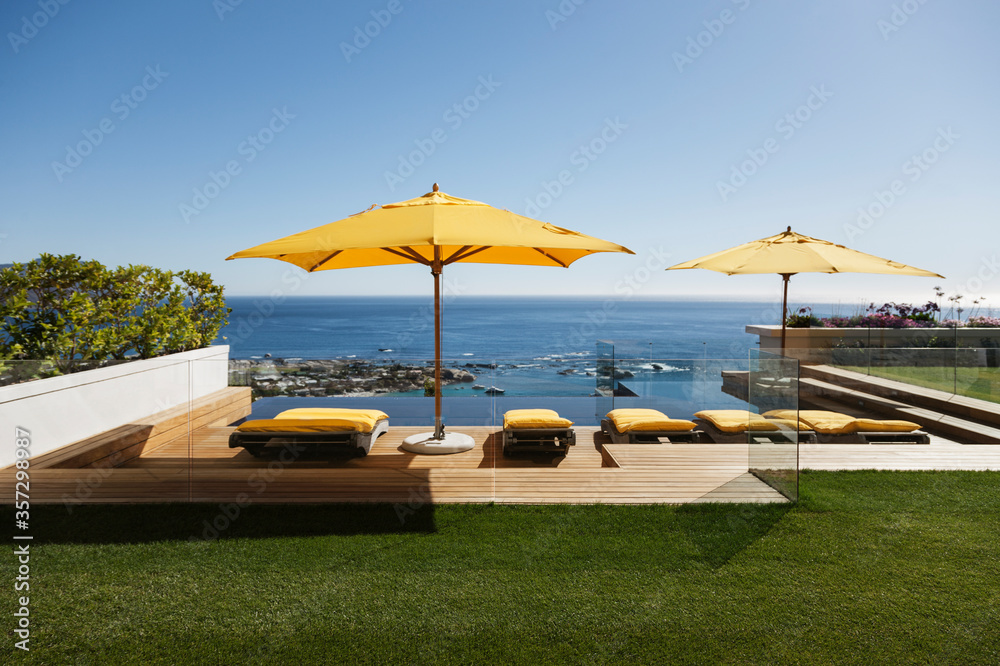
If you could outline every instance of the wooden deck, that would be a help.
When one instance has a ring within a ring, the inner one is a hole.
[[[302,453],[288,447],[279,454],[258,460],[242,449],[228,448],[229,427],[205,427],[161,446],[114,469],[38,469],[30,474],[33,502],[162,502],[166,501],[227,502],[389,502],[412,508],[428,503],[615,503],[786,502],[778,492],[747,472],[747,445],[703,445],[665,444],[613,445],[594,427],[577,427],[577,443],[566,456],[533,453],[504,458],[499,449],[500,435],[496,428],[455,428],[476,438],[476,447],[468,452],[439,456],[415,455],[399,448],[404,437],[429,430],[425,427],[393,427],[375,443],[370,454],[362,458]]]
[[[933,437],[929,445],[899,444],[800,444],[800,469],[831,470],[857,470],[864,469],[887,470],[987,470],[1000,471],[1000,444],[961,444]]]
[[[455,428],[476,438],[476,448],[464,453],[440,456],[415,455],[399,448],[404,437],[429,430],[425,427],[394,427],[376,442],[369,456],[357,458],[334,454],[307,454],[288,447],[276,456],[258,459],[241,449],[228,448],[229,427],[207,426],[148,451],[116,468],[78,469],[51,467],[31,470],[31,501],[43,503],[124,503],[147,502],[276,503],[395,502],[403,511],[431,503],[612,503],[785,502],[783,496],[755,476],[748,469],[784,468],[795,456],[795,446],[759,444],[613,444],[595,427],[577,427],[577,445],[565,456],[532,453],[507,458],[500,453],[500,431],[491,427]],[[964,445],[933,437],[931,444],[815,444],[799,446],[799,466],[803,469],[845,470],[856,469],[916,470],[939,469],[1000,470],[1000,445]],[[0,501],[13,502],[13,469],[0,472],[6,492]]]

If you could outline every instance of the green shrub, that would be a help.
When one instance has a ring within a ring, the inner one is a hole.
[[[786,318],[786,326],[792,328],[807,328],[813,326],[821,326],[822,322],[819,318],[812,314],[812,309],[809,307],[803,307]]]
[[[222,286],[214,284],[209,274],[192,271],[171,272],[142,265],[109,269],[95,260],[83,261],[77,255],[43,255],[25,264],[16,263],[0,272],[0,358],[46,360],[54,363],[59,372],[66,373],[91,367],[97,362],[135,357],[147,358],[208,346],[227,322],[228,309],[225,305]]]

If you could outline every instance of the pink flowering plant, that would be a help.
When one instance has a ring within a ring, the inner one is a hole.
[[[973,316],[968,319],[965,325],[969,327],[1000,327],[1000,317],[986,316]]]
[[[863,328],[877,328],[906,329],[939,327],[956,328],[963,327],[1000,328],[1000,317],[978,314],[986,298],[981,297],[972,300],[972,308],[966,319],[962,321],[962,314],[967,311],[961,305],[963,296],[958,294],[948,298],[950,305],[947,312],[948,318],[939,321],[938,318],[944,314],[938,302],[933,300],[918,306],[902,303],[889,302],[878,306],[873,302],[861,313],[850,316],[837,316],[822,318],[815,316],[810,307],[802,307],[790,314],[785,322],[788,327]],[[946,293],[939,287],[935,287],[935,294],[939,300]]]
[[[836,317],[824,318],[819,320],[821,326],[829,328],[859,327],[866,328],[929,328],[937,325],[936,316],[939,311],[939,306],[932,301],[928,301],[924,306],[913,306],[908,304],[886,303],[878,307],[873,303],[869,305],[865,313],[849,317]]]

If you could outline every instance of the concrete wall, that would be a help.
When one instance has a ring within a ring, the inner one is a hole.
[[[14,463],[14,428],[29,430],[31,443],[30,452],[33,457],[221,390],[228,385],[228,344],[66,375],[0,387],[0,469]]]
[[[847,362],[833,359],[832,354],[836,348],[846,351],[856,347],[868,349],[879,348],[923,348],[919,354],[930,360],[940,356],[944,364],[955,363],[955,349],[927,347],[930,341],[936,338],[967,348],[980,348],[970,352],[973,357],[961,363],[965,365],[987,365],[992,356],[983,346],[987,343],[994,350],[1000,342],[1000,330],[993,328],[922,328],[906,329],[824,328],[786,328],[785,356],[797,359],[804,363],[815,364],[826,364],[832,362]],[[760,350],[776,354],[781,354],[781,327],[777,325],[748,325],[745,329],[747,333],[758,335]]]

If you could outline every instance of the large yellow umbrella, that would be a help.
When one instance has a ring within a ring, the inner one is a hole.
[[[708,269],[729,274],[781,274],[783,281],[783,301],[781,347],[784,353],[788,284],[790,276],[801,272],[840,273],[845,272],[921,276],[943,278],[938,274],[858,251],[827,241],[792,232],[790,225],[785,232],[672,266],[666,270],[698,268]]]
[[[403,445],[407,450],[426,453],[450,453],[470,449],[474,444],[472,438],[458,433],[445,433],[441,418],[441,331],[440,276],[445,265],[463,262],[567,267],[581,257],[598,252],[632,252],[623,246],[495,208],[481,202],[454,197],[440,191],[435,183],[433,191],[415,199],[373,207],[351,217],[237,252],[226,259],[263,257],[283,260],[310,271],[368,266],[416,263],[428,266],[434,278],[435,320],[435,431],[407,438]]]

